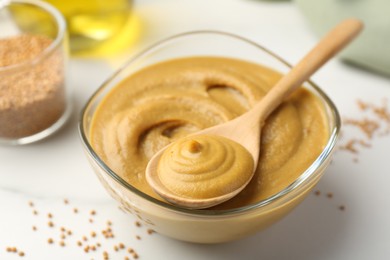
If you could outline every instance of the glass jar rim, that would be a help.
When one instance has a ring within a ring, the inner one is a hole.
[[[59,48],[66,33],[66,24],[65,19],[58,9],[48,3],[44,2],[40,0],[6,0],[0,8],[0,10],[9,6],[13,4],[25,4],[37,7],[45,11],[53,17],[56,22],[58,30],[55,39],[41,52],[36,56],[26,61],[20,63],[14,64],[7,66],[0,66],[0,73],[11,73],[9,72],[20,70],[24,68],[28,68],[29,66],[33,66],[39,63],[47,57],[58,48]]]

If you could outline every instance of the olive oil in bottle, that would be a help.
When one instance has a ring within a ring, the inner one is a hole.
[[[45,0],[60,10],[66,19],[70,38],[70,46],[72,53],[75,53],[95,48],[105,41],[109,39],[119,32],[128,20],[132,8],[133,0]]]

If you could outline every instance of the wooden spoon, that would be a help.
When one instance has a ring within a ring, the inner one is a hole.
[[[276,108],[281,104],[281,102],[295,90],[327,61],[347,45],[363,28],[363,24],[358,19],[347,19],[339,24],[322,39],[304,58],[283,77],[279,81],[252,109],[240,116],[230,121],[223,124],[208,128],[193,134],[193,135],[210,134],[223,136],[243,145],[250,153],[254,160],[255,170],[258,163],[260,144],[261,128],[265,120],[272,112]],[[157,169],[159,160],[166,147],[154,155],[149,162],[146,169],[146,178],[150,186],[163,198],[172,203],[183,207],[197,209],[210,207],[221,203],[237,195],[249,182],[253,176],[254,172],[245,184],[237,190],[218,197],[206,199],[192,199],[181,197],[171,192],[162,185],[157,174]]]

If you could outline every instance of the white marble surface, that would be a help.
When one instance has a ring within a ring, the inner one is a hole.
[[[178,32],[199,29],[217,29],[242,35],[267,47],[292,63],[296,62],[316,41],[298,10],[291,2],[243,0],[229,0],[197,1],[181,0],[136,1],[135,10],[144,24],[144,30],[139,42],[126,54],[111,60],[97,59],[74,59],[70,61],[71,71],[69,81],[73,89],[75,110],[69,123],[55,135],[41,142],[21,147],[0,146],[0,259],[20,259],[18,255],[6,252],[6,248],[14,246],[25,252],[24,259],[103,259],[102,251],[106,250],[112,259],[124,259],[126,251],[115,252],[114,245],[121,243],[134,248],[141,259],[324,259],[388,259],[390,235],[390,189],[388,189],[390,166],[389,154],[390,136],[376,136],[369,140],[371,148],[359,147],[359,153],[354,155],[341,150],[336,153],[332,164],[316,189],[322,191],[320,195],[311,194],[297,209],[284,219],[270,228],[251,237],[231,243],[218,245],[197,245],[172,240],[157,234],[148,235],[146,227],[136,227],[134,218],[120,211],[115,201],[108,196],[96,178],[83,153],[77,130],[79,111],[91,93],[131,54],[155,41]],[[363,116],[356,103],[357,99],[380,105],[384,97],[390,108],[390,79],[351,67],[334,60],[322,68],[313,78],[335,102],[343,117],[359,118]],[[101,247],[87,254],[76,244],[85,234],[89,240],[83,244],[101,242]],[[352,127],[345,126],[340,146],[361,133]],[[100,231],[106,228],[107,219],[111,221],[115,239],[105,240]],[[66,247],[59,246],[61,227],[72,230],[72,234],[64,239]],[[52,221],[55,227],[48,227],[49,213],[53,215]],[[50,246],[46,241],[52,237],[56,242]],[[96,238],[91,237],[92,230],[97,233]],[[333,193],[333,198],[327,198],[327,193]],[[29,201],[34,202],[34,207],[29,206]],[[91,215],[91,210],[95,210],[97,215]],[[69,199],[69,204],[64,203],[65,198]],[[339,206],[345,206],[345,210],[340,210]],[[73,212],[74,208],[78,209],[78,214]],[[38,230],[32,231],[34,225]],[[39,215],[33,214],[34,209]]]

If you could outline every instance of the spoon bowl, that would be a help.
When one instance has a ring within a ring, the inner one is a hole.
[[[240,116],[226,123],[205,129],[193,134],[194,135],[219,135],[235,141],[245,147],[251,155],[254,161],[254,169],[249,179],[240,187],[221,196],[203,199],[186,198],[173,193],[162,184],[157,173],[158,163],[167,146],[155,154],[148,163],[146,170],[146,179],[155,192],[168,201],[173,204],[187,208],[198,209],[211,207],[224,202],[235,196],[244,189],[251,179],[257,166],[260,152],[260,144],[261,128],[265,120],[283,101],[287,97],[295,90],[325,63],[354,39],[363,28],[363,24],[358,19],[348,19],[339,24],[322,39],[306,56],[283,77],[279,81],[252,109]]]

